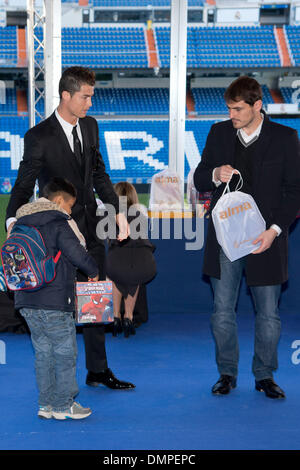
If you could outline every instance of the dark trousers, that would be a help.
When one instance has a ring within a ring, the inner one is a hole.
[[[105,344],[105,329],[104,325],[88,324],[82,327],[85,348],[86,362],[86,366],[87,370],[96,373],[103,371],[108,368]],[[99,280],[105,280],[106,277],[105,272],[105,249],[104,245],[100,244],[93,249],[89,250],[89,254],[96,260],[99,270]],[[78,270],[77,280],[81,282],[87,281],[86,276]]]

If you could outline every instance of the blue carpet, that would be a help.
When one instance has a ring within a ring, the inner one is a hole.
[[[0,338],[6,345],[6,364],[0,364],[1,385],[0,392],[0,450],[139,450],[264,449],[300,449],[299,436],[300,409],[299,404],[300,364],[292,364],[292,354],[296,352],[291,346],[295,340],[300,340],[300,317],[294,313],[282,314],[282,334],[279,350],[279,370],[275,378],[286,391],[287,397],[285,401],[274,401],[254,390],[254,382],[251,372],[251,364],[253,348],[253,315],[244,313],[238,316],[240,344],[240,369],[237,388],[228,396],[214,397],[209,390],[218,377],[214,359],[214,345],[210,334],[208,314],[189,314],[183,315],[159,314],[151,315],[150,321],[139,328],[135,337],[126,338],[122,337],[114,338],[107,333],[107,348],[109,365],[119,378],[132,381],[137,385],[134,391],[112,391],[104,387],[92,388],[85,385],[85,364],[83,338],[81,334],[77,334],[79,353],[78,362],[79,402],[92,408],[93,414],[85,420],[75,421],[40,420],[37,416],[37,392],[35,381],[33,361],[34,357],[29,335],[1,334]]]

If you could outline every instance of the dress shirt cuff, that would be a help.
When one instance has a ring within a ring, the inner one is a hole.
[[[281,234],[282,230],[281,229],[278,225],[274,224],[272,224],[270,228],[274,229],[277,233],[277,237]]]
[[[216,168],[215,168],[212,173],[212,181],[216,186],[217,187],[223,183],[220,181],[215,179],[215,172]]]
[[[6,221],[6,229],[8,230],[9,225],[13,222],[16,222],[17,219],[14,217],[10,217],[12,218],[8,218]]]

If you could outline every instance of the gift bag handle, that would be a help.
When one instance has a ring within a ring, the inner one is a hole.
[[[237,170],[235,171],[238,171],[239,176],[239,180],[234,191],[238,191],[242,188],[243,184],[243,179],[241,173]],[[230,192],[230,188],[229,185],[232,178],[232,176],[234,172],[233,171],[229,180],[226,184],[224,190],[222,194],[222,196],[227,193]]]

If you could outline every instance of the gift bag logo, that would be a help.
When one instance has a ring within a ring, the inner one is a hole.
[[[219,218],[222,219],[226,219],[229,217],[233,215],[239,214],[241,212],[245,210],[252,209],[251,203],[247,201],[240,205],[235,207],[228,207],[227,210],[219,212]]]

